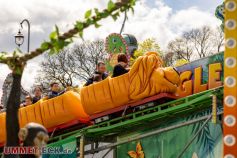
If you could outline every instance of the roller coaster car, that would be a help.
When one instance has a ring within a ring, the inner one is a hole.
[[[179,98],[178,97],[172,94],[166,93],[161,93],[156,95],[142,99],[142,100],[131,103],[121,106],[105,111],[90,116],[90,120],[94,120],[95,124],[98,123],[111,119],[118,117],[124,117],[128,114],[145,109],[151,107],[165,103]]]
[[[180,81],[179,75],[176,70],[170,67],[166,68],[161,67],[162,63],[161,59],[157,55],[157,53],[151,52],[143,56],[138,58],[128,73],[114,78],[109,77],[102,81],[83,88],[81,89],[80,94],[72,91],[69,91],[60,96],[47,100],[42,100],[32,105],[25,107],[19,109],[19,118],[20,128],[31,122],[39,123],[46,127],[51,132],[56,129],[61,130],[72,126],[76,124],[84,125],[88,125],[91,120],[96,120],[96,119],[124,111],[129,107],[141,107],[149,102],[158,100],[159,102],[166,99],[175,99],[174,94]],[[5,126],[5,120],[6,118],[5,113],[0,113],[0,122],[1,126],[0,131],[0,143],[4,143],[6,135]]]

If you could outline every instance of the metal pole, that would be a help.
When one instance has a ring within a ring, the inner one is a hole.
[[[217,99],[216,95],[212,95],[212,123],[216,124],[217,122]]]
[[[125,24],[125,23],[127,19],[127,13],[125,9],[125,14],[123,24],[122,22],[122,26],[120,30],[120,34],[122,34]]]
[[[102,158],[105,158],[110,152],[113,148],[110,148],[103,156]]]
[[[85,138],[83,134],[80,139],[80,158],[84,158],[84,140]]]
[[[181,158],[185,152],[188,148],[198,135],[203,129],[208,122],[209,121],[211,120],[212,116],[213,115],[209,115],[209,116],[198,131],[196,133],[193,137],[185,146],[183,150],[179,155],[177,158]]]
[[[156,130],[148,133],[144,134],[131,138],[129,138],[119,142],[113,143],[103,146],[97,148],[93,150],[89,150],[85,151],[85,154],[89,154],[100,151],[110,148],[120,145],[130,142],[147,137],[164,132],[174,129],[178,128],[195,123],[206,119],[212,116],[213,115],[207,115],[209,116],[204,116],[194,120],[187,121],[183,123],[176,125],[175,125],[161,129]],[[220,115],[224,113],[223,112],[220,112],[216,115]]]
[[[30,44],[30,24],[29,20],[25,19],[20,23],[22,29],[24,27],[22,25],[25,21],[27,23],[28,27],[28,38],[27,51],[29,54]]]

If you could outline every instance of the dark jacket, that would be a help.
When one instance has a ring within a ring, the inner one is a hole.
[[[35,95],[32,99],[32,102],[33,104],[37,102],[42,98],[40,97],[36,97]]]
[[[99,75],[102,73],[95,71],[92,77],[88,78],[88,79],[84,86],[87,86],[93,83],[94,77],[94,75],[100,74]],[[107,73],[103,73],[102,76],[102,80],[106,79],[108,76],[108,74]]]
[[[48,94],[48,99],[50,99],[58,96],[66,92],[64,91],[60,92],[50,91]]]
[[[112,77],[116,77],[124,74],[128,72],[130,70],[128,70],[121,65],[119,64],[117,64],[114,68]]]

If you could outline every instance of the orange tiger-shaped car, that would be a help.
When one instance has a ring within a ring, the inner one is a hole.
[[[69,91],[57,97],[47,100],[42,100],[32,105],[25,107],[19,109],[19,119],[20,127],[24,127],[27,123],[32,122],[39,123],[49,129],[74,120],[78,120],[82,122],[89,121],[89,116],[129,103],[137,101],[157,94],[166,92],[169,93],[175,93],[180,81],[179,75],[175,69],[171,67],[163,68],[162,65],[162,61],[156,52],[150,52],[145,55],[138,58],[131,68],[129,72],[123,75],[113,78],[108,77],[108,78],[100,82],[82,88],[79,93],[73,91]],[[6,138],[5,123],[5,112],[0,114],[0,143],[4,143]]]

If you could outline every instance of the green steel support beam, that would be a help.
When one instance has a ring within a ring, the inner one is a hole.
[[[220,99],[223,97],[223,86],[215,89],[209,90],[196,94],[183,98],[159,105],[152,107],[121,117],[110,120],[84,128],[79,130],[64,134],[50,139],[50,141],[56,141],[62,138],[73,137],[79,137],[83,134],[87,137],[100,137],[113,134],[117,134],[121,132],[125,129],[131,129],[135,126],[147,123],[148,122],[156,120],[158,121],[164,119],[173,117],[177,117],[182,114],[187,115],[198,110],[202,110],[211,107],[212,99],[212,94],[217,95],[217,98]]]
[[[96,125],[94,125],[98,127],[96,128],[94,127],[87,130],[86,135],[91,135],[95,136],[96,134],[100,135],[104,133],[119,132],[120,127],[121,128],[130,127],[135,124],[140,124],[147,120],[152,120],[157,119],[157,120],[161,119],[165,117],[170,117],[170,115],[175,115],[189,111],[195,110],[199,108],[209,107],[212,105],[210,105],[212,101],[212,95],[214,92],[215,94],[218,89],[214,89],[216,90],[211,90],[191,96],[186,99],[181,99],[153,107],[132,114],[126,115],[128,116],[124,118],[133,118],[127,120],[123,118],[119,118],[112,120],[107,121],[107,122]],[[182,102],[180,105],[172,106],[171,105],[177,102]],[[144,113],[148,111],[154,111],[156,112],[146,114]],[[161,109],[166,106],[168,106],[169,107],[163,110],[158,110]],[[114,124],[113,125],[113,121],[117,122],[119,123]],[[221,93],[219,93],[220,97]],[[121,120],[120,122],[117,120]],[[143,112],[143,115],[139,115],[142,114]]]
[[[113,143],[103,146],[97,148],[92,150],[89,150],[85,151],[85,155],[88,154],[93,154],[93,153],[108,149],[120,145],[130,142],[138,140],[144,138],[154,135],[169,131],[175,129],[185,126],[205,120],[209,118],[211,118],[212,115],[209,115],[201,117],[200,118],[188,121],[175,125],[170,126],[165,128],[155,130],[141,135],[135,136],[131,138],[128,138],[124,140],[118,141],[120,142]],[[223,113],[224,112],[220,112],[216,115],[222,115]]]

